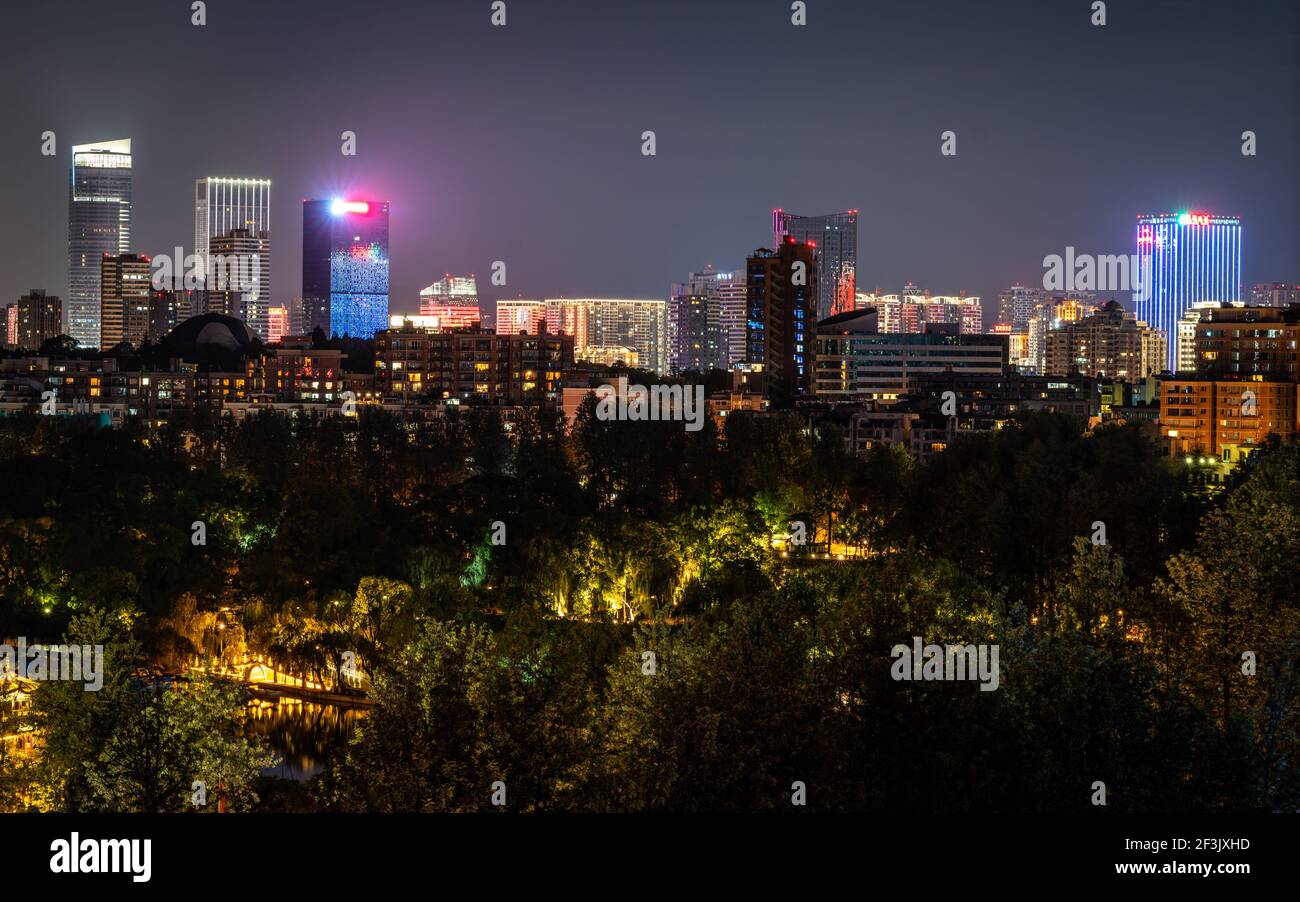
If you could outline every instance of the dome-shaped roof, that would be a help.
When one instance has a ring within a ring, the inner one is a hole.
[[[245,322],[237,318],[217,313],[209,313],[189,318],[180,324],[163,340],[163,344],[173,355],[184,357],[206,350],[240,353],[244,352],[257,340],[257,336]]]

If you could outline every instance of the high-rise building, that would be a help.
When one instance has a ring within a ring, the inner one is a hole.
[[[855,309],[871,308],[877,310],[880,332],[890,334],[921,334],[927,324],[956,323],[961,334],[979,334],[983,332],[983,312],[980,297],[954,296],[933,296],[914,290],[910,287],[901,294],[859,294],[855,300]]]
[[[27,294],[20,297],[17,303],[8,307],[6,312],[7,342],[9,346],[35,351],[47,340],[56,338],[62,333],[62,302],[58,296],[48,295],[44,290],[32,289]]]
[[[769,400],[774,408],[790,407],[798,398],[812,396],[814,388],[814,344],[819,281],[816,250],[810,243],[801,243],[788,234],[776,250],[758,249],[747,259],[747,363],[762,366]]]
[[[817,253],[819,281],[816,305],[816,319],[820,320],[839,313],[851,311],[855,308],[857,259],[856,250],[858,211],[854,210],[819,216],[801,216],[778,209],[773,211],[773,247],[780,248],[788,235],[797,243],[811,245]]]
[[[1177,373],[1191,373],[1197,370],[1196,332],[1205,311],[1225,306],[1212,301],[1201,301],[1193,304],[1179,320],[1177,328]],[[1226,306],[1244,306],[1244,302],[1238,301]]]
[[[495,333],[500,334],[519,334],[525,332],[536,335],[546,323],[546,304],[543,300],[520,299],[499,299],[496,304],[496,312]]]
[[[1025,287],[1017,284],[1003,291],[999,296],[997,322],[1012,325],[1012,332],[1020,332],[1027,331],[1030,318],[1033,317],[1044,301],[1046,292],[1041,289]]]
[[[1196,212],[1139,215],[1137,225],[1137,255],[1142,278],[1151,284],[1140,284],[1134,294],[1138,318],[1163,332],[1167,340],[1166,370],[1177,370],[1177,329],[1179,320],[1192,305],[1200,301],[1233,302],[1241,298],[1242,225],[1239,218]]]
[[[1045,370],[1048,375],[1082,374],[1087,376],[1136,382],[1161,371],[1166,357],[1164,335],[1136,319],[1136,315],[1126,312],[1116,301],[1111,301],[1091,313],[1076,320],[1065,322],[1048,333]]]
[[[482,322],[475,276],[454,277],[446,273],[445,277],[420,291],[420,316],[436,318],[440,328],[470,328]]]
[[[132,159],[130,138],[73,145],[69,192],[69,286],[64,310],[65,332],[85,347],[101,347],[100,324],[101,261],[105,254],[116,255],[126,253],[130,246],[132,206]]]
[[[720,275],[718,285],[721,336],[726,369],[730,369],[746,360],[747,306],[747,279],[745,270],[738,270]]]
[[[4,329],[4,346],[11,349],[19,348],[35,351],[46,340],[58,337],[62,330],[62,303],[59,297],[48,295],[42,289],[31,289],[28,294],[23,296],[15,303],[6,305],[3,309],[3,319],[0,323]]]
[[[608,349],[630,349],[636,352],[639,367],[661,374],[668,372],[668,348],[667,301],[663,299],[623,299],[581,298],[577,299],[549,299],[545,301],[547,331],[552,334],[564,333],[574,336],[574,356],[579,360],[599,360],[608,357]]]
[[[1300,303],[1300,285],[1290,285],[1283,283],[1257,283],[1252,286],[1250,294],[1250,305],[1257,306],[1285,307],[1293,304]]]
[[[1202,309],[1195,330],[1195,369],[1161,381],[1160,428],[1173,456],[1187,456],[1187,462],[1212,467],[1221,476],[1266,444],[1271,435],[1290,445],[1300,432],[1300,362],[1296,349],[1300,339],[1300,303],[1281,308],[1266,306],[1221,306]]]
[[[135,254],[106,255],[101,258],[100,317],[101,348],[108,351],[125,341],[134,347],[141,346],[148,336],[150,323],[151,257]]]
[[[1198,375],[1223,378],[1279,378],[1295,382],[1300,380],[1300,303],[1285,308],[1224,305],[1204,310],[1195,329],[1195,370]]]
[[[389,278],[389,204],[377,200],[304,200],[303,219],[303,328],[308,332],[320,327],[326,334],[368,338],[388,326]]]
[[[723,329],[720,290],[720,278],[731,275],[714,272],[711,268],[703,272],[691,272],[686,282],[673,284],[669,303],[670,367],[673,372],[693,371],[702,373],[714,368],[727,368]]]
[[[249,261],[238,265],[253,276],[243,288],[236,288],[244,294],[244,317],[249,325],[265,341],[267,337],[267,317],[271,302],[271,230],[270,207],[271,183],[270,179],[206,177],[195,181],[195,252],[200,259],[210,287],[219,268],[230,268],[230,260],[225,261],[224,267],[214,266],[213,255],[237,253],[250,255]]]

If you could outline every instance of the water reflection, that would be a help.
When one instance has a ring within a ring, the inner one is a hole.
[[[352,734],[364,710],[284,696],[272,700],[253,698],[247,704],[249,732],[260,738],[277,758],[277,764],[262,770],[263,775],[301,781],[309,780],[321,771],[330,753],[344,745]]]

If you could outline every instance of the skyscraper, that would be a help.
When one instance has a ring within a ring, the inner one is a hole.
[[[64,311],[66,332],[84,347],[100,347],[100,307],[101,261],[105,254],[117,255],[128,252],[131,235],[132,183],[131,139],[120,139],[73,146],[69,188],[69,286]]]
[[[389,281],[389,203],[376,200],[304,200],[303,217],[303,326],[308,333],[318,327],[328,334],[367,338],[388,327]]]
[[[244,318],[257,334],[266,341],[268,325],[267,319],[271,301],[270,201],[271,183],[270,179],[205,177],[195,180],[195,252],[203,263],[203,271],[211,281],[212,276],[211,255],[218,253],[212,246],[213,242],[238,232],[245,239],[239,248],[226,247],[221,253],[246,253],[256,255],[255,284],[240,289],[244,295]]]
[[[1234,302],[1241,299],[1242,221],[1237,217],[1194,212],[1139,215],[1137,227],[1137,255],[1142,279],[1149,278],[1150,285],[1140,284],[1134,296],[1138,318],[1164,333],[1167,345],[1166,366],[1171,373],[1178,369],[1177,346],[1178,323],[1188,309],[1200,301]]]
[[[816,319],[820,320],[839,313],[855,310],[857,257],[856,248],[858,210],[819,216],[801,216],[778,209],[773,211],[773,247],[780,248],[787,236],[793,237],[797,243],[811,245],[817,252],[819,279]]]
[[[789,407],[797,398],[812,395],[814,387],[814,344],[819,280],[818,276],[816,250],[811,243],[801,243],[788,234],[777,250],[759,249],[747,260],[748,308],[747,329],[747,362],[763,367],[768,396],[773,407]]]

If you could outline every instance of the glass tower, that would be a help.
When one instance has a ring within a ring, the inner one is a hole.
[[[1136,235],[1140,282],[1133,296],[1138,319],[1163,332],[1167,342],[1166,365],[1169,372],[1178,371],[1178,326],[1185,313],[1199,302],[1239,302],[1241,292],[1242,232],[1240,218],[1191,212],[1139,215]]]
[[[778,209],[773,211],[773,247],[780,248],[788,235],[798,243],[810,245],[816,249],[819,279],[816,315],[818,320],[855,309],[856,281],[856,246],[858,210],[819,216],[801,216]]]
[[[101,262],[106,255],[114,256],[128,252],[130,243],[132,191],[131,139],[120,139],[73,146],[69,188],[69,287],[64,307],[65,331],[83,347],[99,347],[101,320],[100,306]]]

